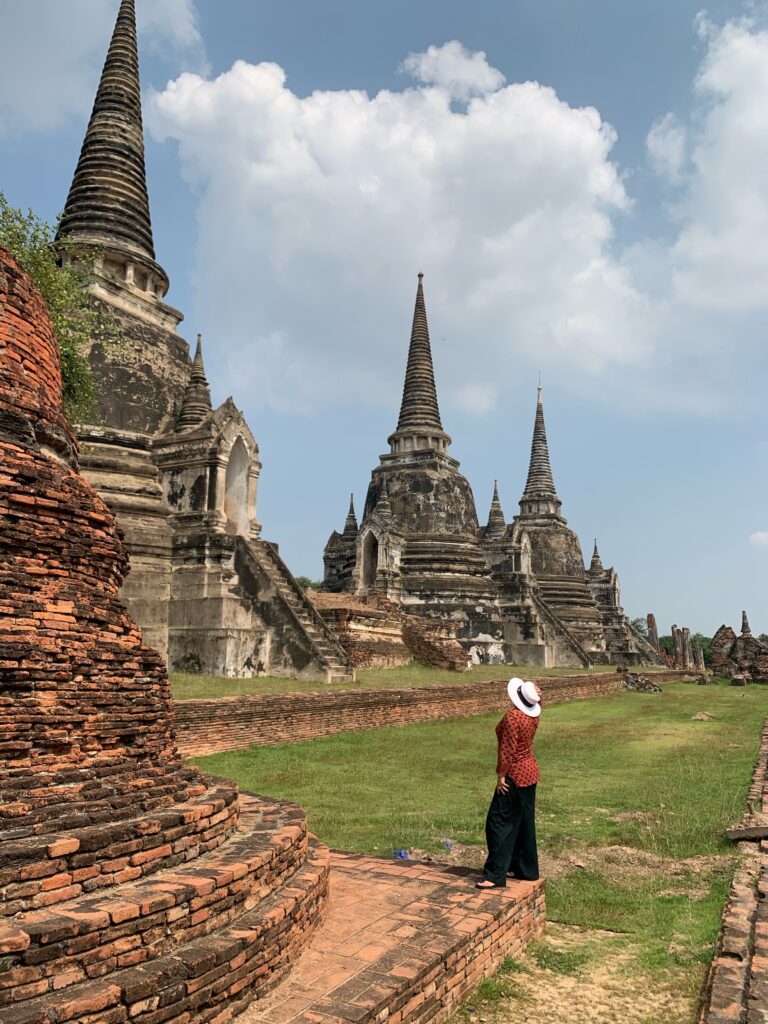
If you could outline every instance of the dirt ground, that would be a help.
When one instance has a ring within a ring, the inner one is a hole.
[[[521,970],[504,977],[509,993],[485,1001],[479,993],[451,1018],[450,1024],[589,1024],[692,1024],[695,1012],[695,999],[657,985],[653,977],[625,970],[631,955],[625,949],[617,948],[613,933],[585,930],[564,925],[549,924],[544,943],[547,949],[566,953],[592,944],[596,947],[594,957],[574,974],[565,974],[542,965],[533,954],[525,954],[520,959]]]

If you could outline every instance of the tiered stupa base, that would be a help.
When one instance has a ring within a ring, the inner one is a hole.
[[[182,1024],[228,1020],[280,979],[321,918],[328,892],[329,853],[307,832],[305,815],[298,807],[239,794],[230,782],[202,779],[185,802],[153,811],[137,819],[3,843],[4,914],[16,914],[0,926],[0,951],[5,969],[0,976],[0,1018],[4,1024],[116,1024],[126,1022]]]

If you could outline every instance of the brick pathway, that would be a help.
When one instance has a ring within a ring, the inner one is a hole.
[[[250,1007],[238,1020],[239,1024],[350,1024],[386,1020],[388,1024],[444,1021],[467,993],[495,969],[505,956],[518,952],[544,927],[544,884],[513,882],[504,891],[484,892],[474,889],[477,872],[334,852],[332,861],[330,906],[327,918],[289,975],[274,991]]]

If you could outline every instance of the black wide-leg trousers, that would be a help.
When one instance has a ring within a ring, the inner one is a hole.
[[[486,821],[486,837],[488,856],[483,869],[484,878],[498,886],[506,886],[507,872],[513,872],[517,879],[534,880],[539,878],[535,823],[535,808],[536,784],[525,787],[517,787],[511,778],[507,777],[509,789],[505,795],[495,790]]]

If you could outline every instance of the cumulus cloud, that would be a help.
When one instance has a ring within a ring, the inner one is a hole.
[[[681,300],[694,306],[737,314],[768,310],[766,275],[768,268],[768,183],[764,173],[768,135],[768,33],[748,20],[738,20],[717,28],[708,21],[700,21],[700,30],[709,45],[694,87],[705,112],[691,155],[693,169],[688,194],[678,211],[684,226],[671,252],[675,288]]]
[[[686,128],[673,113],[669,113],[653,124],[646,139],[646,144],[650,159],[656,173],[674,183],[680,180],[686,157]]]
[[[89,0],[24,0],[4,5],[0,38],[0,136],[53,130],[70,117],[83,117],[89,111],[118,7],[117,0],[109,2]],[[143,38],[149,46],[202,53],[202,45],[197,25],[193,0],[152,0],[151,4],[139,4],[139,20]]]
[[[508,385],[550,368],[570,388],[627,406],[709,414],[722,411],[745,377],[740,357],[763,341],[763,313],[768,311],[768,180],[763,173],[768,125],[768,34],[743,20],[698,26],[706,50],[693,89],[693,111],[687,125],[669,114],[650,129],[647,152],[659,171],[680,185],[668,234],[619,246],[615,224],[631,207],[623,173],[611,157],[617,134],[594,108],[572,108],[549,87],[535,82],[508,84],[482,53],[470,53],[456,40],[407,57],[402,67],[414,80],[400,91],[337,90],[298,96],[277,64],[239,62],[217,78],[185,73],[152,99],[147,120],[156,138],[177,141],[183,173],[198,193],[198,315],[226,362],[232,389],[252,384],[254,396],[286,410],[337,403],[394,404],[401,385],[416,272],[423,269],[441,402],[478,413],[490,410]]]
[[[762,531],[758,531],[751,534],[749,538],[750,545],[756,548],[768,548],[768,532]]]
[[[202,315],[230,355],[233,382],[250,373],[255,388],[280,407],[301,408],[338,400],[391,403],[401,383],[417,271],[423,269],[442,398],[476,408],[492,405],[500,377],[517,356],[543,367],[548,358],[593,374],[608,364],[632,365],[643,358],[643,304],[622,267],[611,260],[612,216],[628,208],[628,198],[610,155],[616,136],[594,108],[572,109],[549,88],[533,83],[510,85],[479,56],[451,43],[408,58],[408,67],[424,84],[370,96],[361,91],[316,92],[304,98],[293,94],[279,65],[238,63],[214,80],[186,73],[153,98],[147,119],[156,138],[177,140],[184,173],[200,194],[198,252]],[[487,361],[467,391],[465,363],[469,351]],[[472,93],[465,108],[455,109],[451,100]],[[269,393],[258,385],[269,379]]]
[[[420,82],[446,90],[453,98],[466,101],[473,96],[482,96],[496,91],[504,85],[506,80],[501,72],[489,65],[484,51],[470,52],[459,42],[455,40],[440,46],[432,45],[424,52],[409,54],[401,68]]]

